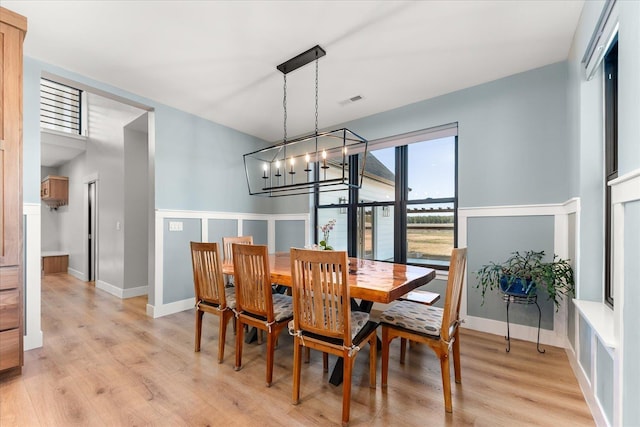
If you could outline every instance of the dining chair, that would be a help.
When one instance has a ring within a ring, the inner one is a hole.
[[[412,291],[401,297],[397,299],[404,302],[404,300],[427,305],[431,305],[437,302],[440,298],[440,294],[428,291],[424,291],[416,290],[417,291]],[[400,351],[400,363],[404,365],[406,352],[407,344],[407,338],[401,338]],[[410,341],[410,347],[416,342]]]
[[[266,382],[267,388],[271,386],[273,374],[274,354],[277,338],[292,318],[292,297],[285,295],[272,293],[267,245],[236,244],[232,245],[236,295],[236,357],[235,370],[240,370],[242,365],[243,333],[244,335],[243,325],[252,326],[267,332],[267,363]]]
[[[234,315],[233,309],[236,307],[235,288],[225,288],[217,243],[190,242],[193,270],[194,288],[196,304],[195,321],[195,352],[199,352],[201,345],[202,321],[205,312],[219,316],[218,357],[219,364],[223,361],[227,326],[229,321]]]
[[[232,263],[233,257],[232,245],[235,243],[240,244],[253,244],[253,236],[234,236],[232,237],[222,237],[223,253],[223,264]],[[227,276],[227,286],[233,285],[232,276]]]
[[[450,355],[453,354],[455,380],[457,384],[461,382],[460,362],[459,317],[460,306],[467,254],[466,248],[459,248],[452,251],[448,280],[443,308],[426,305],[408,301],[397,301],[381,314],[380,319],[382,327],[382,386],[387,387],[390,342],[395,338],[399,337],[426,344],[436,353],[440,361],[445,407],[445,412],[452,412],[450,369]]]
[[[289,331],[294,338],[293,404],[299,403],[302,348],[309,348],[336,355],[343,358],[343,391],[342,424],[346,426],[349,422],[352,378],[352,372],[357,354],[365,342],[369,342],[370,370],[369,375],[370,387],[375,388],[376,380],[377,323],[370,321],[368,313],[351,310],[350,291],[348,279],[348,260],[346,251],[326,251],[308,250],[291,248],[291,270],[293,301],[293,320],[289,324]]]

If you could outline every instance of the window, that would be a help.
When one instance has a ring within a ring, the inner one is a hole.
[[[42,128],[78,135],[82,135],[82,90],[78,89],[43,78],[41,78],[40,89],[41,102],[40,103],[40,124]]]
[[[605,196],[605,302],[613,307],[613,282],[612,278],[613,268],[613,231],[611,197],[611,187],[606,184],[618,176],[618,144],[617,139],[618,105],[617,80],[618,63],[618,41],[616,36],[604,58],[604,83],[605,149],[605,174],[604,178]]]
[[[453,124],[371,142],[368,149],[362,187],[351,191],[318,193],[316,205],[317,224],[325,224],[331,218],[337,219],[336,229],[331,233],[331,245],[336,249],[347,249],[350,255],[368,259],[423,265],[441,269],[448,269],[450,254],[456,242],[456,220],[457,198],[456,178],[457,152],[457,125]],[[350,162],[362,162],[362,154],[351,155]]]

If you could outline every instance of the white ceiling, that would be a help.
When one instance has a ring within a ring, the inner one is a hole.
[[[281,140],[283,135],[283,77],[275,66],[318,44],[328,52],[319,62],[319,127],[324,128],[566,59],[584,1],[543,0],[453,1],[245,1],[21,1],[2,0],[2,6],[27,16],[29,27],[24,47],[26,55],[208,119],[269,141]],[[308,65],[288,74],[288,136],[310,132],[314,125],[314,66]],[[357,95],[364,97],[361,101],[344,105],[344,101]]]

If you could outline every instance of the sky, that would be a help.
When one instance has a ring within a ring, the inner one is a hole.
[[[411,191],[408,198],[412,199],[454,197],[455,175],[455,137],[448,137],[409,145],[409,165],[408,180]],[[395,151],[393,147],[369,152],[374,155],[393,173],[395,166]]]

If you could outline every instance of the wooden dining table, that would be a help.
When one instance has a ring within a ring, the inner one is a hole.
[[[372,303],[389,303],[399,298],[409,292],[428,283],[435,278],[435,270],[430,268],[356,258],[349,258],[349,281],[351,297]],[[272,283],[291,287],[291,274],[290,255],[287,251],[269,255],[269,266]],[[233,263],[223,263],[222,269],[224,274],[233,275],[234,271]]]
[[[352,300],[352,309],[361,311],[370,312],[374,303],[389,303],[401,297],[411,291],[432,281],[435,277],[436,273],[434,269],[423,267],[357,258],[349,258],[349,279],[350,296]],[[272,283],[288,287],[292,286],[290,258],[290,253],[286,252],[269,254],[269,266]],[[342,359],[339,357],[330,379],[330,384],[339,385],[342,381]],[[224,274],[234,275],[234,268],[232,263],[223,263],[222,269]],[[355,302],[355,299],[361,299],[360,303]]]

